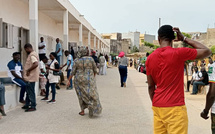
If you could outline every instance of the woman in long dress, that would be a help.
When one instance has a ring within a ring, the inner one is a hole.
[[[95,77],[97,73],[97,68],[93,58],[88,56],[88,50],[85,48],[81,47],[79,52],[78,53],[78,57],[74,62],[72,73],[69,79],[68,85],[70,85],[70,78],[71,80],[74,75],[74,84],[76,92],[78,97],[81,110],[80,115],[83,116],[85,115],[85,111],[84,111],[87,107],[89,110],[89,117],[91,117],[95,114],[100,114],[102,110],[102,107],[99,100],[99,95],[97,91],[97,89]]]

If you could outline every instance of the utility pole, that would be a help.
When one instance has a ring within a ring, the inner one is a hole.
[[[161,18],[159,18],[159,29],[161,26]]]

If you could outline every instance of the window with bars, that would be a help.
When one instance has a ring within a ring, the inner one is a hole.
[[[13,48],[13,26],[14,25],[10,24],[3,22],[2,18],[0,18],[0,48]]]

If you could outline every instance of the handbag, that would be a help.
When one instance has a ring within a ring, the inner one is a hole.
[[[61,76],[62,75],[62,71],[61,70],[59,71],[53,71],[53,75],[57,76]],[[55,64],[55,69],[60,69],[60,68],[59,64]],[[52,66],[50,65],[54,62],[52,61],[49,66]]]
[[[58,71],[53,71],[53,75],[57,76],[61,76],[62,75],[62,71],[60,70]],[[55,69],[60,69],[60,68],[59,64],[55,64]]]
[[[62,75],[62,71],[61,70],[59,71],[53,71],[53,75],[57,76],[61,76]]]

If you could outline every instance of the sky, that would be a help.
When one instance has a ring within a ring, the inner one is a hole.
[[[213,29],[215,26],[215,0],[70,0],[71,2],[76,8],[88,21],[99,33],[109,33],[120,32],[122,33],[131,31],[132,32],[138,31],[142,33],[157,35],[157,31],[159,27],[159,18],[161,18],[161,25],[168,24],[173,26],[178,27],[184,32],[206,32],[208,27]]]

